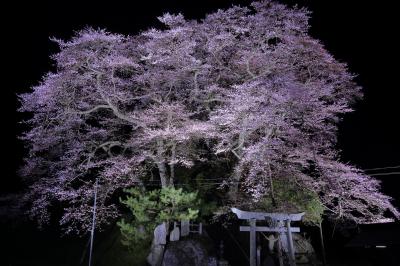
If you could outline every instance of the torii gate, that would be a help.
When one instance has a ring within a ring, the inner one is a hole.
[[[286,233],[288,244],[290,265],[295,266],[295,253],[292,236],[292,232],[300,232],[300,227],[291,227],[291,221],[300,221],[305,213],[290,214],[278,213],[273,213],[253,212],[243,211],[236,208],[231,208],[232,212],[236,214],[239,219],[245,220],[249,221],[250,226],[240,226],[240,231],[250,231],[250,266],[256,266],[256,232],[275,232]],[[287,225],[284,227],[276,227],[256,226],[256,220],[266,220],[266,218],[270,218],[275,221],[278,221],[278,223]]]

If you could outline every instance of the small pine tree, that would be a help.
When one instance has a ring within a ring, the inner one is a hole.
[[[200,205],[200,201],[196,192],[184,192],[182,188],[164,187],[165,188],[148,191],[144,191],[137,188],[131,188],[124,191],[129,194],[125,199],[120,201],[130,210],[132,217],[128,220],[122,219],[117,223],[120,228],[122,236],[122,243],[135,251],[144,250],[150,246],[154,228],[159,224],[163,222],[170,222],[184,220],[193,220],[198,218]]]

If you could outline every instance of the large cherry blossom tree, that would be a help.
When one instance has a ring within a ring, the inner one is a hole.
[[[351,104],[362,96],[346,66],[333,58],[318,41],[308,35],[308,13],[305,9],[292,8],[270,1],[253,2],[251,7],[234,7],[208,15],[201,21],[185,20],[182,15],[165,14],[158,19],[165,25],[165,30],[151,29],[134,36],[124,36],[100,30],[86,29],[79,32],[69,41],[54,40],[60,45],[60,52],[54,56],[58,71],[46,75],[41,83],[30,92],[20,95],[22,105],[20,111],[32,113],[32,117],[26,121],[30,128],[23,136],[30,151],[21,170],[30,186],[25,198],[31,203],[29,214],[42,223],[49,222],[51,209],[63,206],[61,222],[68,231],[86,232],[89,226],[95,178],[99,178],[98,223],[100,227],[113,221],[119,214],[117,195],[125,188],[133,186],[145,186],[149,179],[157,179],[162,187],[173,186],[179,179],[175,170],[216,163],[221,158],[230,162],[231,171],[224,180],[230,186],[225,203],[249,208],[263,197],[274,197],[274,179],[296,184],[299,189],[313,191],[331,216],[342,217],[360,222],[380,219],[387,209],[398,216],[388,197],[379,192],[379,182],[354,167],[340,162],[336,145],[337,126],[341,116],[351,110]]]

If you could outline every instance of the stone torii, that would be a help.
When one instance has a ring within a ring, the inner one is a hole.
[[[250,266],[256,266],[256,232],[278,232],[282,234],[285,233],[287,238],[290,264],[293,266],[295,265],[295,258],[293,241],[292,236],[292,232],[300,232],[300,228],[296,227],[291,227],[291,221],[300,221],[305,213],[290,214],[280,213],[273,213],[255,212],[243,211],[236,208],[231,208],[232,212],[235,213],[238,219],[245,220],[249,221],[250,226],[240,226],[240,231],[246,231],[250,232]],[[256,226],[256,220],[265,220],[269,218],[275,221],[278,221],[278,224],[285,224],[285,226],[272,227],[262,226]]]

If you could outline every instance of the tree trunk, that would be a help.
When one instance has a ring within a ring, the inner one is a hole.
[[[161,187],[167,187],[169,184],[167,174],[167,170],[165,165],[164,152],[163,142],[160,138],[158,141],[157,139],[157,157],[156,162],[159,172]]]
[[[271,167],[270,163],[268,163],[268,171],[270,186],[271,194],[271,198],[272,204],[275,208],[277,206],[274,193],[274,187],[273,183]]]
[[[175,170],[174,165],[175,167],[176,153],[176,143],[173,143],[171,149],[171,155],[170,172],[169,185],[172,186],[174,186]]]
[[[236,171],[236,169],[233,175],[233,182],[230,186],[229,191],[229,196],[232,201],[236,202],[238,200],[237,193],[238,195],[239,185],[240,175],[241,177],[240,171]]]
[[[246,128],[247,122],[245,119],[242,124],[243,127],[239,135],[238,139],[238,143],[237,147],[232,150],[233,154],[238,158],[239,162],[242,156],[242,150],[244,143],[246,135]],[[241,175],[241,171],[235,171],[235,172],[233,176],[233,183],[230,187],[229,195],[230,195],[231,200],[235,201],[236,202],[238,198],[237,199],[237,195],[239,187],[239,183]]]

